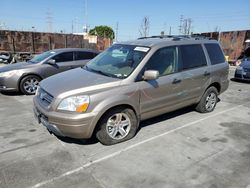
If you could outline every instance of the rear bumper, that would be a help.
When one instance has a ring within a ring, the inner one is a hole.
[[[33,109],[35,117],[38,121],[38,123],[44,125],[49,131],[58,136],[68,137],[75,138],[89,138],[92,136],[96,123],[96,119],[94,118],[98,115],[94,113],[74,114],[66,113],[53,111],[53,112],[46,110],[40,105],[38,100],[35,96],[33,100],[34,104],[34,105]]]

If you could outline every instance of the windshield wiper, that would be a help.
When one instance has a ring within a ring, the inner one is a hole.
[[[90,72],[94,72],[105,76],[117,78],[117,76],[112,74],[107,73],[100,70],[96,70],[91,68],[86,65],[87,66],[83,67],[84,69],[90,71]]]

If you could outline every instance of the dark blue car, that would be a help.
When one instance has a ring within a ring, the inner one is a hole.
[[[239,80],[243,80],[250,81],[250,57],[249,57],[245,59],[244,59],[240,65],[238,66],[237,67],[235,71],[235,79]]]

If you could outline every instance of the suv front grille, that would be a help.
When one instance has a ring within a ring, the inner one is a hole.
[[[38,95],[39,99],[41,102],[43,104],[47,107],[51,104],[54,98],[53,96],[44,90],[45,89],[40,88],[38,92]]]

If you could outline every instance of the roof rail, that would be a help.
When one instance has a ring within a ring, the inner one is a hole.
[[[185,40],[206,40],[204,39],[209,40],[214,40],[211,38],[200,35],[155,35],[157,36],[143,37],[138,38],[138,40],[143,39],[150,39],[155,38],[164,39],[168,38],[174,40],[172,41]]]

